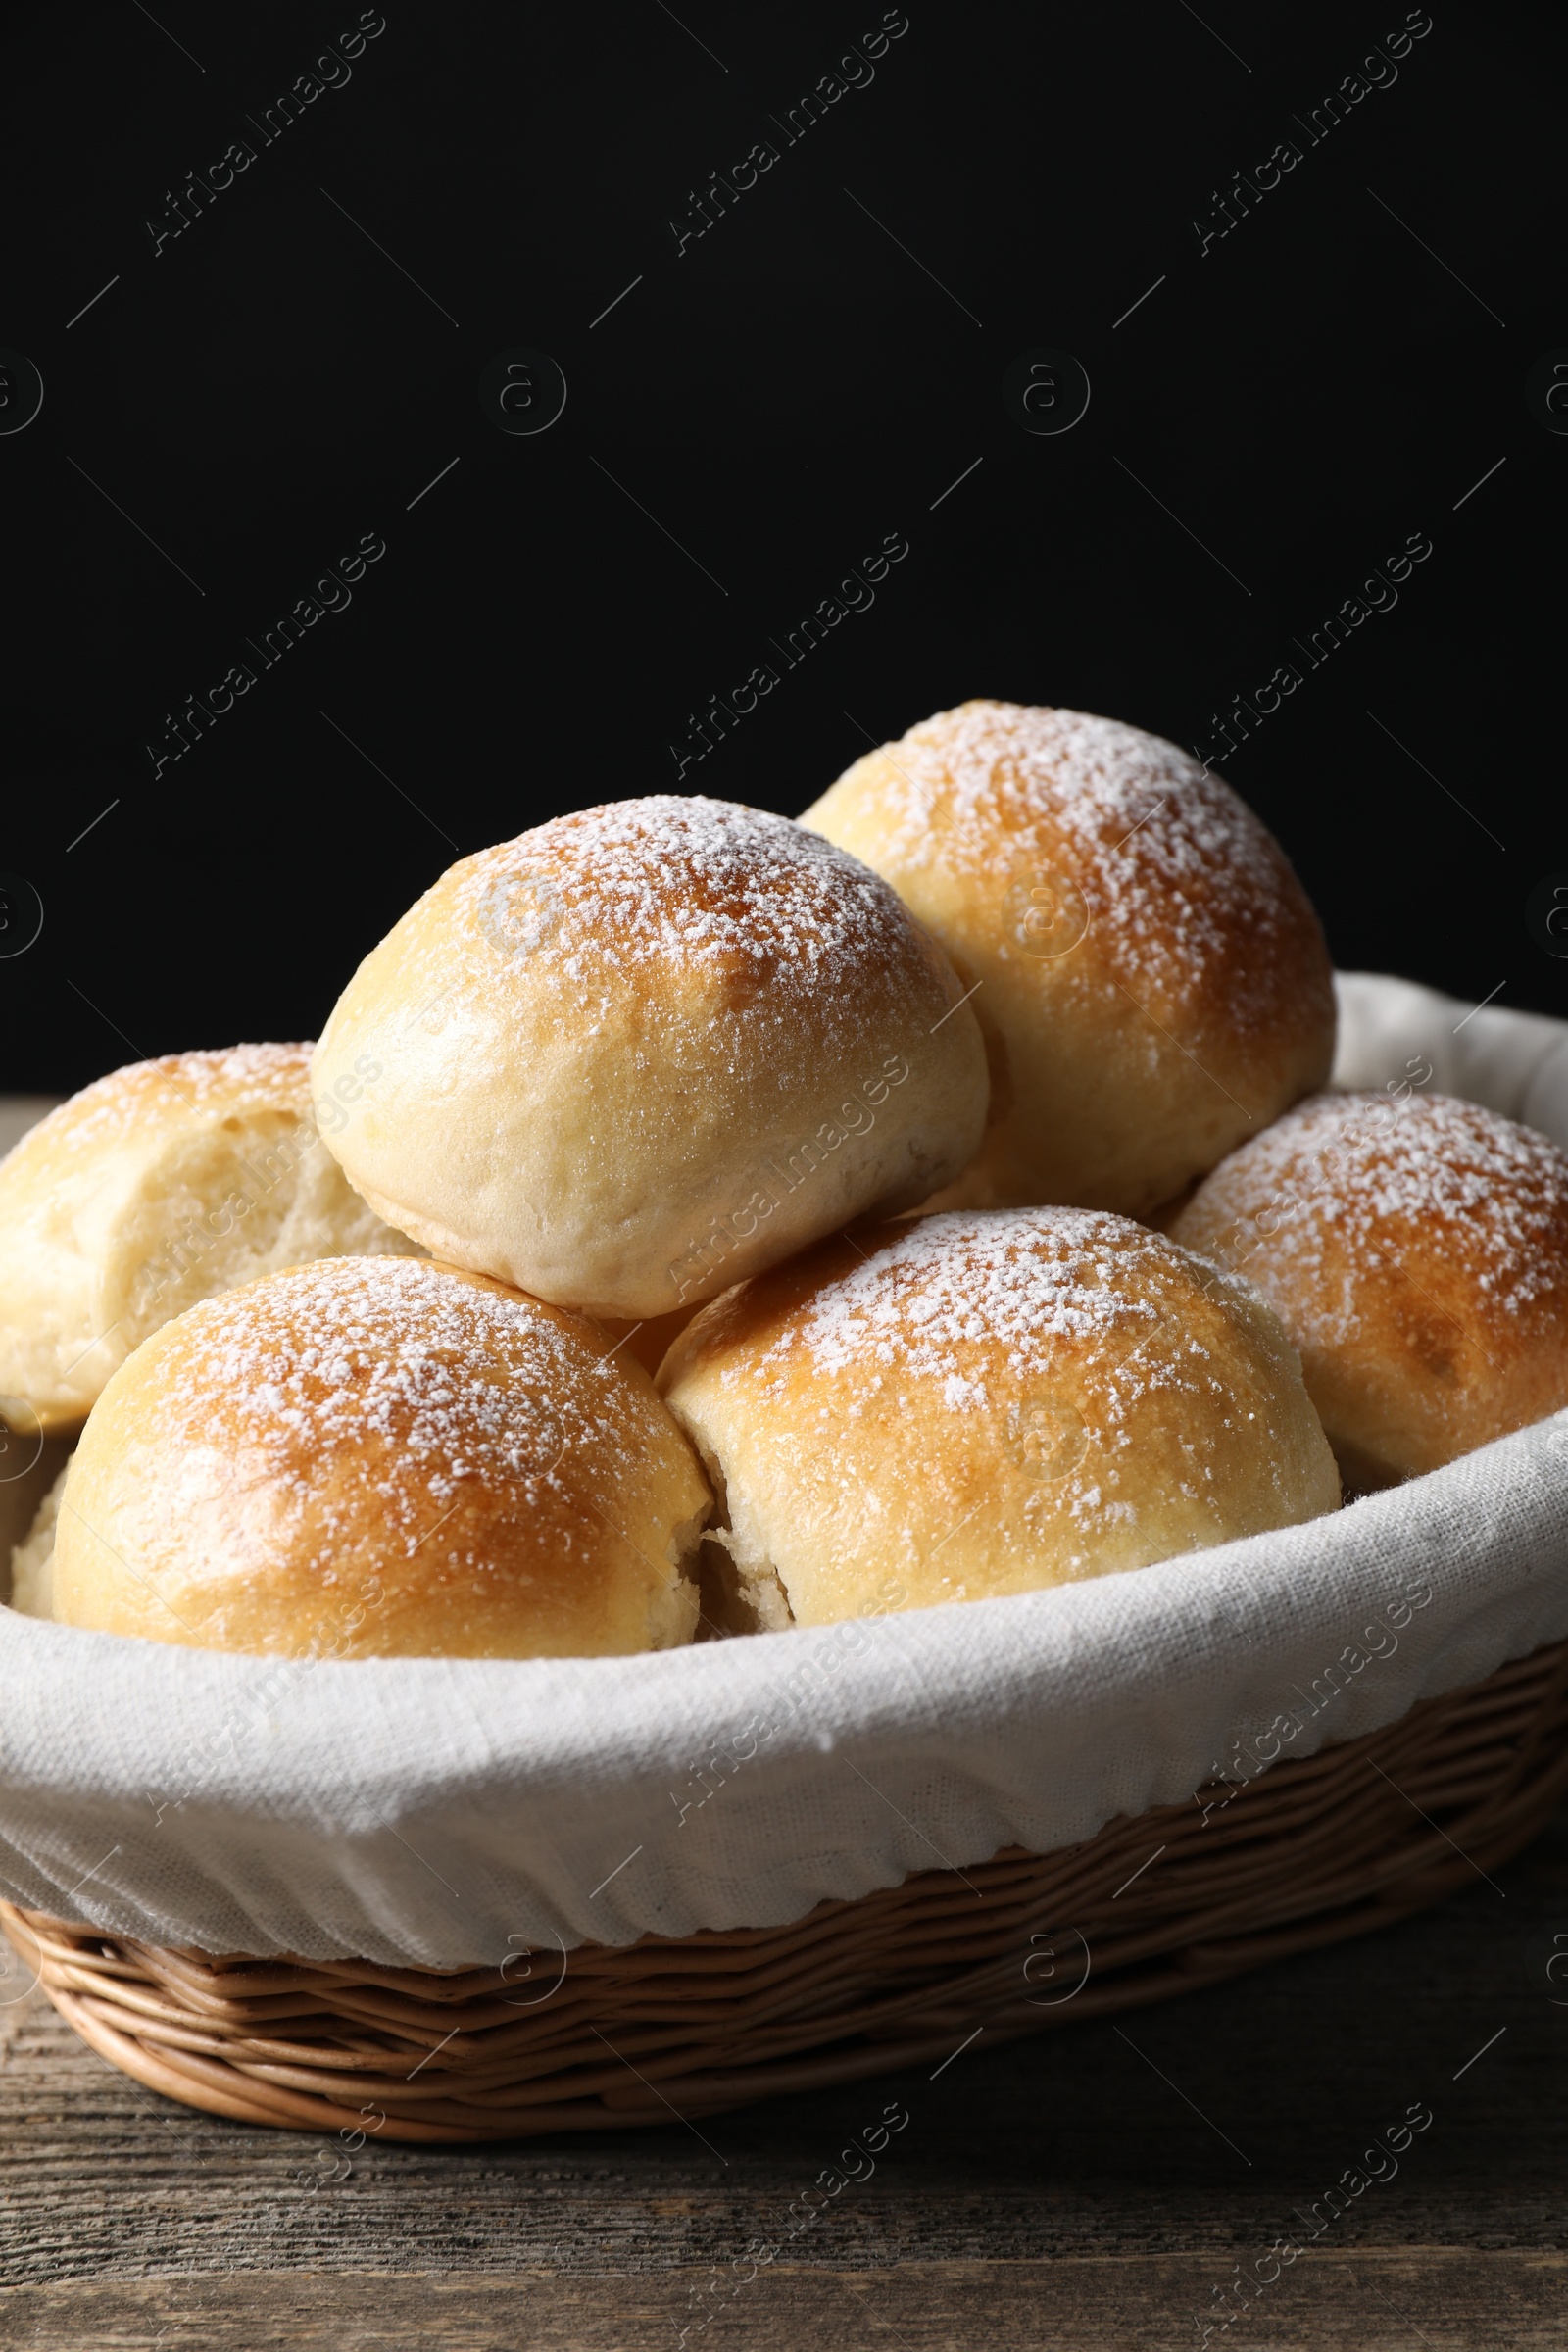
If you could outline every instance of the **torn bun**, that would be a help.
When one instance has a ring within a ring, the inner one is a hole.
[[[153,1331],[194,1302],[289,1265],[337,1254],[417,1254],[417,1246],[386,1225],[352,1189],[318,1137],[312,1109],[309,1044],[263,1044],[172,1054],[121,1068],[88,1086],[28,1131],[0,1164],[0,1414],[28,1431],[72,1428],[87,1413],[115,1370]]]

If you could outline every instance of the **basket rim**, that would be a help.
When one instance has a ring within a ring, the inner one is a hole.
[[[447,1967],[521,1935],[622,1944],[647,1932],[799,1916],[820,1898],[858,1896],[939,1859],[962,1866],[1013,1843],[1043,1853],[1084,1838],[1112,1817],[1186,1798],[1223,1755],[1268,1757],[1269,1727],[1293,1709],[1292,1754],[1371,1729],[1568,1633],[1568,1411],[1330,1518],[1074,1587],[620,1660],[279,1662],[136,1642],[13,1618],[0,1632],[11,1695],[0,1729],[0,1895],[157,1941]],[[1360,1643],[1369,1608],[1418,1590],[1365,1671],[1322,1673]],[[1323,1679],[1333,1707],[1301,1703]]]
[[[366,1963],[259,1962],[150,1946],[0,1905],[0,1925],[65,2018],[101,2056],[155,2090],[230,2119],[363,2138],[457,2142],[690,2120],[781,2091],[845,2082],[964,2050],[984,2033],[995,2042],[1167,1997],[1391,1922],[1501,1864],[1542,1825],[1568,1786],[1568,1639],[1413,1709],[1396,1724],[1283,1764],[1224,1797],[1220,1815],[1170,1806],[1108,1824],[1080,1846],[1045,1856],[1007,1850],[967,1871],[928,1870],[855,1902],[828,1902],[788,1927],[712,1932],[580,1952],[543,1996],[514,1999],[515,1982],[495,1967],[435,1974]],[[1037,1998],[1031,1969],[1070,1955],[1076,1983]]]

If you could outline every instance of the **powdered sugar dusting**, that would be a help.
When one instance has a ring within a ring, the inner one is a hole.
[[[876,1386],[889,1374],[899,1386],[918,1380],[956,1413],[992,1410],[991,1383],[1027,1385],[1049,1371],[1058,1344],[1088,1345],[1099,1361],[1120,1364],[1115,1376],[1124,1402],[1171,1378],[1170,1350],[1151,1362],[1139,1347],[1162,1328],[1179,1334],[1181,1308],[1195,1295],[1195,1260],[1162,1236],[1107,1211],[1055,1209],[940,1214],[923,1219],[864,1263],[817,1293],[807,1311],[785,1324],[761,1361],[783,1363],[803,1350],[818,1373],[861,1372]]]
[[[1183,1237],[1236,1265],[1256,1264],[1312,1290],[1315,1325],[1324,1339],[1347,1339],[1357,1324],[1353,1270],[1387,1262],[1463,1265],[1467,1282],[1503,1313],[1516,1316],[1561,1287],[1568,1237],[1568,1154],[1544,1136],[1456,1097],[1413,1096],[1399,1103],[1376,1093],[1333,1093],[1310,1098],[1220,1165],[1183,1215]]]
[[[172,1054],[126,1065],[94,1081],[53,1111],[30,1135],[68,1126],[74,1142],[101,1144],[132,1131],[143,1119],[158,1120],[181,1109],[214,1117],[270,1111],[306,1115],[310,1105],[311,1043],[261,1043]]]
[[[1314,1465],[1309,1411],[1286,1347],[1252,1287],[1155,1232],[1108,1211],[1054,1208],[941,1213],[855,1240],[871,1253],[775,1314],[754,1318],[742,1298],[712,1328],[717,1385],[734,1392],[785,1520],[768,1540],[793,1603],[791,1489],[821,1518],[808,1544],[854,1551],[860,1542],[908,1544],[910,1572],[945,1598],[1001,1588],[1026,1558],[1055,1581],[1144,1560],[1300,1514],[1315,1486],[1333,1485],[1325,1446]],[[907,1424],[916,1452],[903,1460],[900,1435]]]
[[[391,1527],[420,1535],[464,1480],[514,1482],[523,1506],[565,1492],[571,1454],[589,1446],[609,1485],[659,1442],[656,1411],[612,1362],[597,1362],[592,1333],[556,1317],[532,1301],[492,1291],[426,1260],[343,1258],[314,1262],[197,1306],[182,1319],[181,1378],[198,1419],[206,1399],[221,1418],[224,1445],[265,1475],[308,1486],[313,1466],[328,1458],[361,1468]]]
[[[919,957],[909,916],[889,885],[856,859],[788,819],[734,804],[698,797],[654,795],[569,813],[475,857],[459,869],[458,905],[518,967],[540,963],[580,986],[662,961],[765,987],[782,1011],[809,998],[821,1012],[834,989],[869,973],[910,969]]]
[[[1124,949],[1128,962],[1168,997],[1182,999],[1215,967],[1256,973],[1252,984],[1231,992],[1228,1017],[1243,1028],[1269,1016],[1271,953],[1280,937],[1298,935],[1308,910],[1286,861],[1266,828],[1228,786],[1170,743],[1123,723],[1071,710],[975,701],[927,720],[886,750],[887,775],[879,790],[896,827],[888,852],[893,871],[916,871],[934,862],[982,882],[996,873],[998,857],[1053,834],[1101,936]]]

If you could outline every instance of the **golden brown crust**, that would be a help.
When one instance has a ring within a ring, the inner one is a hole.
[[[60,1621],[188,1645],[284,1655],[591,1656],[676,1645],[694,1633],[697,1597],[687,1570],[710,1499],[693,1454],[642,1370],[586,1322],[474,1275],[412,1259],[336,1259],[283,1273],[197,1307],[156,1333],[113,1377],[90,1419],[70,1473],[57,1530],[53,1605]]]
[[[974,1003],[992,1060],[992,1115],[981,1153],[932,1206],[1084,1203],[1144,1215],[1329,1074],[1335,1019],[1330,963],[1316,916],[1277,842],[1227,786],[1169,744],[1128,726],[1075,712],[977,701],[936,716],[857,762],[801,820],[882,872],[948,950],[965,982],[982,984]]]
[[[673,1343],[660,1385],[704,1458],[729,1523],[725,1540],[765,1622],[774,1577],[799,1623],[1004,1594],[1142,1565],[1315,1515],[1338,1505],[1340,1482],[1290,1345],[1258,1294],[1148,1229],[1101,1211],[1042,1210],[944,1214],[840,1236],[709,1304]]]
[[[1314,1096],[1214,1170],[1174,1223],[1180,1241],[1250,1276],[1266,1293],[1301,1352],[1307,1385],[1351,1484],[1365,1489],[1425,1471],[1568,1405],[1568,1156],[1547,1139],[1477,1105],[1445,1097],[1392,1099],[1368,1093]]]
[[[283,1266],[330,1254],[412,1253],[416,1246],[385,1225],[351,1188],[315,1131],[308,1044],[264,1044],[172,1054],[119,1069],[84,1089],[27,1132],[0,1164],[0,1396],[20,1399],[51,1433],[79,1423],[116,1368],[149,1333],[195,1301]]]
[[[877,876],[786,820],[724,803],[658,796],[566,815],[453,867],[367,958],[335,1007],[315,1059],[318,1093],[341,1095],[349,1114],[331,1146],[365,1198],[438,1253],[563,1303],[630,1321],[692,1305],[872,1205],[909,1206],[957,1172],[981,1137],[987,1081],[977,1030],[947,957]]]

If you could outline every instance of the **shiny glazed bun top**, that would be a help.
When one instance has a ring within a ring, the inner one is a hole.
[[[956,1174],[980,1141],[988,1080],[978,1031],[946,956],[877,875],[790,821],[733,804],[656,795],[567,814],[452,867],[366,959],[336,1005],[316,1055],[317,1088],[350,1106],[332,1147],[355,1185],[391,1220],[445,1259],[488,1272],[558,1302],[619,1317],[652,1317],[693,1304],[874,1204],[908,1206]]]
[[[1340,1479],[1288,1341],[1257,1292],[1153,1232],[1103,1211],[1037,1210],[943,1214],[841,1235],[707,1305],[673,1345],[659,1383],[708,1466],[743,1604],[758,1625],[817,1624],[869,1612],[1013,1593],[1152,1563],[1336,1508]]]
[[[1455,1098],[1335,1093],[1313,1097],[1219,1165],[1174,1222],[1180,1240],[1250,1277],[1267,1295],[1301,1352],[1306,1381],[1349,1483],[1366,1490],[1427,1470],[1568,1405],[1568,1154],[1543,1135]]]
[[[48,1430],[70,1425],[87,1412],[115,1369],[150,1333],[193,1302],[287,1265],[335,1254],[413,1253],[416,1245],[384,1224],[351,1188],[315,1130],[307,1044],[262,1044],[172,1054],[121,1068],[88,1086],[26,1133],[0,1164],[0,1399],[14,1398]]]
[[[643,1372],[585,1322],[474,1276],[420,1260],[338,1259],[282,1273],[193,1308],[148,1340],[107,1385],[70,1467],[59,1514],[53,1571],[54,1616],[66,1623],[192,1646],[286,1655],[598,1656],[680,1645],[695,1632],[698,1596],[687,1572],[710,1499],[693,1454]]]
[[[884,874],[949,951],[973,999],[992,1060],[992,1115],[981,1153],[933,1205],[1080,1203],[1145,1215],[1329,1075],[1336,1024],[1330,962],[1317,919],[1278,843],[1229,787],[1172,745],[1126,724],[1078,712],[979,701],[937,715],[857,761],[801,820]]]

